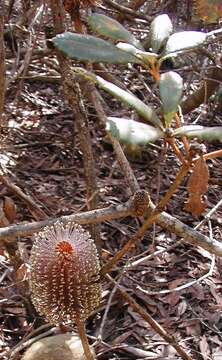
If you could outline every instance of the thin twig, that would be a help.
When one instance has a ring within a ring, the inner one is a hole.
[[[209,212],[205,215],[203,220],[200,222],[198,224],[195,228],[195,230],[199,229],[206,221],[210,220],[211,217],[214,213],[215,212],[219,209],[220,206],[222,206],[222,198]]]
[[[117,287],[118,292],[128,304],[132,307],[134,311],[140,315],[152,328],[155,332],[156,332],[169,344],[176,349],[177,353],[180,355],[183,360],[192,360],[192,359],[178,343],[173,335],[171,335],[158,324],[141,306],[137,304],[133,298],[123,290],[121,286],[117,284],[115,280],[110,276],[107,273],[106,277],[113,285]]]
[[[96,176],[96,168],[93,154],[92,145],[88,121],[82,97],[82,88],[73,77],[70,77],[71,67],[70,62],[66,60],[64,56],[58,53],[57,56],[61,71],[63,88],[65,96],[73,112],[76,125],[82,153],[86,185],[86,196],[89,209],[96,209],[98,202]],[[64,13],[64,9],[61,0],[52,0],[50,1],[53,17],[54,28],[57,34],[63,32],[65,28],[64,21],[65,18]],[[99,227],[94,225],[92,229],[93,234],[92,235],[98,248],[101,248],[101,241]]]
[[[4,10],[3,6],[5,5],[0,5],[0,60],[1,58],[0,63],[0,125],[2,125],[2,116],[4,108],[5,99],[6,79],[5,59],[4,37]]]
[[[119,142],[110,134],[109,135],[109,139],[114,149],[119,165],[125,176],[125,178],[130,188],[132,193],[134,193],[139,190],[139,186],[131,167],[128,161],[125,156],[122,148]],[[94,106],[100,121],[105,128],[107,122],[107,118],[101,102],[100,99],[98,92],[95,87],[94,87],[90,93],[89,92],[89,96]]]
[[[148,229],[158,218],[160,214],[163,210],[179,186],[181,182],[188,172],[190,168],[190,163],[184,164],[175,179],[173,183],[165,195],[160,201],[156,207],[154,207],[151,213],[148,218],[138,230],[134,236],[122,247],[107,264],[105,264],[101,270],[101,275],[103,276],[107,273],[111,271],[117,262],[121,260],[136,244],[136,243],[142,239],[145,233]]]
[[[119,4],[119,3],[116,2],[111,0],[105,0],[105,3],[115,9],[125,14],[131,15],[132,17],[139,18],[146,20],[148,22],[150,22],[154,19],[151,16],[145,15],[141,13],[129,8]]]
[[[26,339],[31,336],[28,336],[19,342],[15,347],[5,354],[6,355],[8,356],[10,360],[12,360],[18,352],[19,352],[30,346],[38,340],[39,340],[50,335],[55,334],[55,333],[57,329],[54,327],[45,332],[42,332],[38,335],[32,338]],[[45,327],[49,327],[51,325],[47,324],[43,326]],[[35,329],[39,331],[41,327],[37,329]],[[30,334],[33,335],[33,333]],[[34,332],[36,332],[35,330]]]
[[[169,294],[169,293],[181,291],[190,287],[204,280],[210,276],[212,276],[213,271],[215,264],[215,255],[212,255],[212,258],[210,267],[208,272],[199,278],[174,288],[164,290],[156,291],[151,291],[143,289],[142,287],[138,285],[136,288],[147,295],[156,295]]]
[[[34,210],[32,213],[36,220],[40,220],[48,218],[47,217],[46,213],[40,208],[36,202],[37,201],[34,201],[30,195],[26,195],[17,185],[13,184],[7,176],[4,176],[0,174],[0,181],[6,185],[8,189],[12,191],[14,193],[21,199],[31,208]]]

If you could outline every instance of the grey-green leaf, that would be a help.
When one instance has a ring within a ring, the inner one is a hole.
[[[88,24],[90,27],[96,34],[101,35],[113,40],[114,41],[122,41],[130,44],[142,50],[143,48],[140,42],[135,38],[133,34],[126,29],[117,21],[107,16],[102,14],[95,13],[90,16],[89,16],[87,20]]]
[[[102,39],[90,35],[71,33],[73,32],[65,32],[54,37],[51,41],[56,49],[60,51],[65,55],[72,59],[81,61],[98,62],[111,63],[116,64],[125,63],[141,63],[139,59],[131,54],[118,48],[114,45]]]
[[[142,63],[151,66],[153,65],[157,62],[158,56],[156,53],[146,52],[142,51],[138,49],[132,45],[125,43],[124,43],[121,42],[116,45],[118,48],[128,52],[134,55],[141,60]]]
[[[207,34],[202,32],[194,31],[185,31],[181,32],[178,32],[171,35],[168,40],[164,51],[164,55],[166,55],[170,53],[181,51],[185,51],[194,48],[198,47],[201,45],[203,45],[207,38]]]
[[[106,129],[110,133],[121,142],[125,144],[142,145],[153,142],[162,137],[163,137],[163,133],[161,130],[147,124],[142,123],[129,119],[114,117],[108,117]]]
[[[184,126],[179,128],[174,131],[173,135],[176,137],[186,136],[190,138],[197,138],[201,140],[213,141],[217,141],[222,142],[222,126],[212,127],[205,127],[198,125],[187,125],[189,126]]]
[[[151,47],[153,52],[158,53],[163,47],[166,43],[169,37],[173,30],[173,26],[171,21],[168,15],[167,14],[163,14],[158,16],[152,21],[150,29],[150,41]]]
[[[168,126],[169,126],[175,113],[177,112],[179,103],[180,103],[182,95],[183,89],[183,80],[179,74],[175,72],[171,71],[161,74],[161,75],[159,83],[160,97],[162,102],[163,112],[167,127]]]
[[[144,103],[133,94],[120,88],[112,83],[105,80],[101,77],[94,74],[82,68],[74,68],[73,70],[83,76],[87,79],[92,81],[96,84],[101,88],[109,93],[113,96],[126,104],[136,110],[138,114],[144,118],[147,121],[151,123],[155,126],[163,129],[162,123],[152,108]]]

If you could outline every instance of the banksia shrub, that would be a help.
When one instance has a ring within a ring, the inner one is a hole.
[[[101,295],[101,288],[99,278],[100,265],[96,247],[89,233],[79,225],[71,223],[63,224],[58,222],[52,226],[45,227],[44,229],[34,236],[34,243],[31,252],[31,284],[32,300],[35,307],[38,312],[46,317],[49,322],[55,324],[63,323],[67,324],[71,322],[78,323],[79,321],[83,322],[99,304]]]

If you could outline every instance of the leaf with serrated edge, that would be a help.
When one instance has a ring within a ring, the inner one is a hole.
[[[51,41],[56,49],[60,51],[65,55],[72,59],[79,60],[79,61],[100,62],[116,64],[127,63],[142,63],[138,58],[127,52],[117,48],[116,46],[102,39],[90,35],[71,33],[73,32],[65,32],[54,37]]]
[[[113,40],[114,41],[123,41],[136,47],[142,50],[143,48],[139,41],[135,38],[133,34],[126,29],[117,21],[107,16],[102,14],[95,13],[90,16],[89,16],[87,20],[88,24],[92,31],[94,31],[96,34],[101,35]]]
[[[155,128],[152,126],[142,123],[129,119],[113,117],[108,117],[108,121],[107,123],[106,130],[109,132],[120,141],[125,144],[142,145],[149,143],[154,142],[161,137],[163,137],[163,132],[159,129]]]

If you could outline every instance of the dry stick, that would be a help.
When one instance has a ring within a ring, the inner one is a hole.
[[[9,227],[0,228],[0,239],[6,241],[13,242],[13,237],[20,236],[24,237],[30,235],[38,231],[43,227],[52,225],[59,220],[65,224],[69,222],[75,222],[79,224],[97,224],[101,223],[105,221],[111,221],[117,219],[124,218],[130,216],[135,216],[134,212],[134,208],[130,200],[124,204],[114,205],[101,209],[97,209],[81,213],[74,214],[57,218],[51,218],[43,221],[7,226]]]
[[[145,15],[139,12],[137,12],[127,7],[123,6],[116,2],[111,0],[105,0],[105,3],[111,7],[122,13],[127,14],[133,16],[131,17],[139,18],[143,19],[149,22],[150,22],[154,19],[151,16]]]
[[[128,5],[127,7],[135,11],[136,11],[144,4],[146,0],[131,0]],[[117,16],[117,20],[120,22],[124,22],[123,21],[125,17],[123,13],[121,14],[119,14],[118,18]]]
[[[98,196],[98,189],[96,181],[96,168],[95,161],[92,148],[92,142],[89,128],[89,124],[86,109],[83,101],[84,97],[82,93],[84,90],[88,91],[88,83],[90,83],[83,78],[80,84],[76,83],[76,96],[71,98],[71,104],[74,97],[77,101],[77,105],[82,114],[76,118],[76,125],[80,142],[80,146],[83,154],[83,160],[87,192],[86,197],[87,201],[87,205],[88,210],[91,210],[97,208],[99,199]],[[71,19],[74,25],[74,30],[79,33],[84,33],[85,31],[84,26],[81,20],[79,5],[78,5],[72,9],[70,13]],[[91,225],[91,234],[96,244],[98,249],[101,249],[102,243],[100,233],[100,225]],[[87,65],[91,68],[90,64]]]
[[[219,86],[222,81],[222,69],[219,67],[213,67],[208,71],[207,75],[208,79],[203,81],[202,84],[198,90],[194,92],[184,100],[180,106],[183,114],[184,115],[190,112],[196,108],[209,98]]]
[[[133,245],[134,247],[138,241],[141,240],[147,230],[157,219],[162,211],[169,201],[170,199],[177,189],[181,182],[188,172],[190,168],[190,163],[189,163],[182,166],[173,183],[163,198],[153,210],[148,218],[138,230],[134,236],[124,245],[120,251],[116,253],[112,259],[106,264],[105,264],[101,270],[101,275],[104,276],[108,272],[110,272],[118,261],[120,261],[127,252],[132,249]]]
[[[0,175],[0,181],[6,185],[8,189],[12,191],[13,192],[29,206],[33,209],[35,213],[34,214],[32,213],[36,220],[42,220],[47,218],[47,216],[46,214],[31,197],[32,196],[27,195],[16,185],[11,182],[7,176]]]
[[[98,201],[98,195],[93,196],[97,192],[96,179],[95,168],[96,168],[93,154],[90,133],[88,125],[88,121],[81,98],[81,92],[78,82],[73,83],[73,80],[69,78],[70,62],[65,59],[61,54],[57,54],[58,59],[60,66],[63,79],[63,86],[65,95],[73,112],[77,126],[81,149],[83,154],[83,160],[86,184],[87,192],[87,199],[91,198],[91,201],[89,201],[89,208],[91,209],[96,208]],[[64,20],[64,9],[61,0],[50,0],[51,7],[53,16],[53,21],[56,34],[64,32],[65,28],[63,18]],[[101,246],[101,240],[99,234],[98,228],[94,227],[92,236],[95,240],[97,247],[100,248]]]
[[[192,358],[183,350],[174,337],[168,333],[139,305],[136,302],[131,296],[124,291],[121,287],[111,276],[107,275],[106,274],[106,278],[115,286],[116,286],[118,292],[122,297],[133,309],[136,312],[158,333],[163,339],[173,347],[174,347],[177,352],[181,357],[184,360],[192,360]]]
[[[17,78],[20,78],[20,82],[18,88],[16,92],[15,98],[18,102],[18,97],[20,96],[22,89],[24,85],[24,80],[25,82],[24,76],[26,76],[29,67],[31,62],[33,51],[36,45],[38,40],[38,36],[40,32],[40,28],[42,24],[44,9],[44,5],[40,5],[42,6],[36,8],[35,11],[33,15],[34,17],[30,24],[28,29],[29,31],[29,40],[28,49],[23,62],[18,71],[16,75]],[[40,20],[38,25],[37,34],[35,34],[35,37],[33,41],[32,37],[32,33],[31,29],[32,29],[39,18],[40,16]]]
[[[82,153],[84,167],[84,171],[85,175],[88,209],[92,210],[96,208],[98,203],[98,195],[96,181],[96,167],[92,149],[92,143],[88,124],[88,120],[86,116],[86,111],[81,97],[81,91],[80,87],[78,83],[73,83],[72,77],[69,77],[68,72],[66,78],[64,82],[64,91],[70,105],[75,113],[75,120]],[[98,248],[101,248],[101,240],[99,231],[99,227],[94,225],[91,230],[93,237]]]
[[[139,186],[131,167],[128,161],[125,156],[122,148],[119,142],[110,134],[109,135],[109,140],[110,140],[113,147],[119,164],[125,176],[132,193],[134,193],[139,190]],[[103,126],[105,127],[107,122],[107,117],[102,106],[98,92],[95,87],[94,87],[90,93],[89,94],[90,99],[92,102],[94,106],[97,113],[99,119]]]
[[[5,68],[5,57],[4,38],[4,10],[3,6],[5,5],[0,5],[0,125],[2,125],[2,117],[4,108],[5,96],[6,81]]]
[[[183,223],[179,220],[170,215],[165,212],[162,212],[159,216],[157,220],[157,224],[168,231],[175,234],[180,237],[181,237],[183,241],[192,245],[196,247],[199,246],[213,254],[222,257],[222,242],[220,241],[213,240],[206,236],[200,233],[199,232],[197,237],[196,234],[196,230],[191,228],[187,225]]]
[[[74,214],[57,218],[51,218],[43,221],[24,224],[11,225],[0,229],[0,240],[7,242],[14,242],[15,237],[25,237],[38,231],[42,228],[53,224],[58,221],[64,223],[73,222],[84,225],[91,224],[101,223],[105,221],[110,221],[123,218],[130,216],[135,217],[135,212],[131,200],[126,203],[114,206],[114,205],[101,209],[98,209],[86,212]],[[156,220],[157,224],[168,231],[173,233],[182,238],[184,242],[186,242],[196,247],[199,246],[213,254],[222,257],[222,244],[220,241],[212,240],[208,237],[198,232],[169,214],[162,212]],[[150,201],[150,207],[155,208],[154,204]]]

